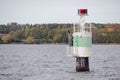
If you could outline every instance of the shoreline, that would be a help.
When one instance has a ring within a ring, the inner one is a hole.
[[[30,44],[20,43],[8,43],[5,45],[9,44],[12,45],[10,44],[15,45],[22,45],[20,44],[29,45],[68,45],[70,44],[64,43],[48,43],[36,44],[32,43],[34,44]],[[120,43],[108,43],[110,44],[102,43],[94,43],[91,45],[120,45]],[[4,44],[3,42],[2,44]],[[1,45],[1,44],[0,43],[0,45]]]

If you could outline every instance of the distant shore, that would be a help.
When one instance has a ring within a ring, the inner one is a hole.
[[[34,44],[37,45],[68,45],[70,44],[64,43],[43,43],[39,44],[33,43],[34,46]],[[91,45],[120,45],[119,43],[94,43]],[[22,44],[31,45],[33,44],[20,43],[6,43],[9,44],[19,44],[17,45]],[[3,42],[2,44],[4,44]]]

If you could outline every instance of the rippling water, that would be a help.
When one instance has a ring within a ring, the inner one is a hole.
[[[0,47],[0,80],[109,80],[113,78],[118,79],[120,80],[120,45],[93,45],[92,48],[93,53],[91,54],[90,61],[90,72],[76,72],[75,69],[75,58],[71,57],[68,57],[66,54],[66,47],[67,49],[68,45],[22,45],[24,44],[19,45],[15,45],[11,44],[12,45],[5,44],[1,44]]]

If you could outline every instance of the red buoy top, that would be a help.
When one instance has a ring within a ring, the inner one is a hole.
[[[78,9],[78,15],[87,15],[87,9]]]

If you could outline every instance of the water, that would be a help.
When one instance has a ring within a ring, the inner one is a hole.
[[[22,44],[20,45],[16,45],[10,44],[12,45],[5,44],[1,44],[0,47],[0,80],[112,80],[112,79],[116,80],[120,80],[120,45],[93,45],[92,47],[92,51],[93,51],[90,58],[90,72],[76,72],[75,69],[75,58],[71,57],[68,57],[66,54],[66,49],[68,45],[26,45]]]

